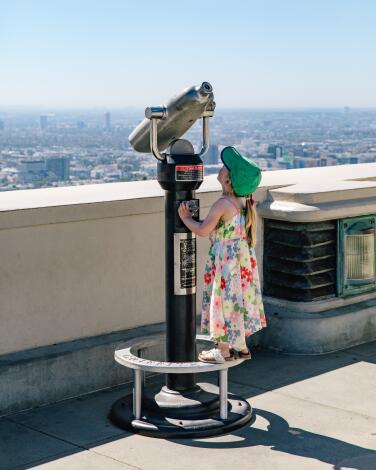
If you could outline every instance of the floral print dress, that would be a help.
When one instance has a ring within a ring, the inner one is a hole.
[[[221,219],[210,235],[211,246],[205,267],[202,311],[201,322],[201,333],[207,335],[213,340],[227,342],[236,350],[247,349],[245,337],[251,335],[266,326],[266,322],[261,293],[257,263],[254,248],[249,245],[246,238],[245,223],[246,209],[241,209],[237,206],[237,213],[230,219],[225,222]]]

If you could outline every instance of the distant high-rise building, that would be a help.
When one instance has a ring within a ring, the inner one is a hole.
[[[343,157],[338,157],[337,160],[338,164],[357,164],[359,161],[358,157],[354,156],[347,156]]]
[[[218,160],[219,154],[218,145],[210,145],[210,146],[207,153],[204,158],[205,163],[210,164],[218,164]]]
[[[300,145],[293,148],[294,157],[295,156],[303,157],[305,156],[304,152],[305,152],[304,146]]]
[[[3,120],[0,120],[0,131],[3,131],[5,126],[5,124]]]
[[[58,181],[69,180],[70,159],[67,157],[52,157],[47,159],[46,164],[46,170],[55,174]]]
[[[45,177],[45,161],[41,159],[39,160],[35,160],[29,159],[31,160],[21,160],[20,164],[20,177],[24,182],[29,183],[40,181]]]
[[[46,130],[48,125],[48,116],[46,115],[41,115],[40,118],[40,126],[41,130]]]
[[[84,121],[80,120],[81,121],[77,121],[77,128],[80,129],[85,129],[86,127],[86,123]]]
[[[271,155],[273,159],[279,159],[282,157],[283,151],[283,147],[280,145],[270,144],[268,147],[267,153]]]
[[[111,116],[110,112],[106,112],[104,116],[105,118],[105,128],[106,130],[110,130],[111,128]]]
[[[283,162],[286,162],[290,164],[291,165],[293,160],[293,156],[290,154],[289,154],[288,150],[284,149],[282,153],[282,158]],[[288,168],[290,167],[285,167]]]
[[[318,166],[327,166],[327,159],[323,157],[321,157],[320,159],[319,157],[319,162]]]

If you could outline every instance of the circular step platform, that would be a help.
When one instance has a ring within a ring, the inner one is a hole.
[[[220,364],[215,364],[200,362],[176,362],[156,361],[140,357],[140,352],[164,342],[163,336],[144,338],[115,352],[115,360],[119,363],[134,370],[134,388],[132,393],[116,401],[111,410],[109,417],[114,424],[131,432],[158,438],[182,438],[203,437],[226,433],[243,426],[252,419],[252,409],[249,403],[242,397],[229,393],[227,389],[227,373],[229,368],[241,364],[244,360],[238,359]],[[209,383],[197,383],[193,389],[182,391],[171,390],[166,386],[155,384],[148,386],[144,386],[144,375],[146,371],[172,374],[210,372],[219,372],[219,387]],[[197,336],[197,343],[213,345],[207,337]]]

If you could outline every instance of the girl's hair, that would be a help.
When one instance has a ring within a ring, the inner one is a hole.
[[[246,199],[246,214],[245,227],[248,244],[252,247],[255,247],[256,243],[256,230],[257,218],[256,211],[254,207],[254,201],[251,193]],[[235,192],[233,188],[231,181],[230,184],[230,191],[234,196],[239,197]]]
[[[256,211],[253,204],[252,203],[253,201],[249,198],[247,198],[246,203],[246,214],[245,227],[247,236],[247,240],[249,244],[251,247],[255,247],[256,243],[256,224],[257,218]]]

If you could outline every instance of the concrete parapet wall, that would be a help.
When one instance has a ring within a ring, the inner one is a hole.
[[[127,335],[164,322],[164,205],[163,192],[156,181],[148,181],[19,191],[0,193],[0,384],[0,410],[21,409],[114,385],[130,379],[129,371],[111,369],[116,366],[112,356],[118,340],[103,340],[102,346],[76,347],[99,338],[108,338],[117,333]],[[376,213],[376,163],[333,167],[263,172],[263,181],[255,194],[258,217],[256,253],[262,285],[263,243],[263,217],[302,222]],[[250,338],[251,344],[262,344],[282,351],[315,354],[346,347],[376,338],[375,321],[376,310],[373,306],[356,307],[357,302],[372,301],[368,298],[333,299],[326,309],[321,303],[314,316],[295,302],[294,316],[289,315],[291,302],[280,301],[278,316],[274,316],[276,304],[265,299],[268,327]],[[198,192],[202,218],[221,192],[215,176],[208,176]],[[203,269],[209,246],[208,239],[198,238],[198,272],[197,310],[200,314]],[[343,329],[337,330],[340,321]]]
[[[123,367],[114,361],[114,350],[123,348],[123,343],[130,340],[138,341],[141,337],[164,333],[164,324],[157,324],[147,326],[65,343],[0,356],[0,416],[14,412],[59,401],[64,399],[89,393],[98,390],[133,381],[133,370]],[[165,355],[159,344],[146,353],[159,356]]]
[[[80,202],[80,188],[63,188],[67,191],[76,191],[77,200],[75,205],[70,194],[70,204],[8,210],[0,211],[0,310],[1,328],[0,355],[113,332],[164,321],[164,206],[162,192],[153,193],[153,184],[140,186],[144,197],[130,197],[127,193],[127,184],[117,183],[124,187],[123,200],[85,203]],[[199,239],[199,265],[201,269],[206,255],[208,240]],[[52,190],[23,191],[25,197],[32,198],[35,192]],[[110,193],[113,185],[109,184],[105,189]]]
[[[1,328],[0,355],[138,327],[164,321],[164,284],[165,280],[164,239],[164,201],[163,192],[155,181],[134,183],[115,183],[100,185],[17,191],[0,194],[0,314]],[[198,237],[198,276],[197,297],[198,311],[201,303],[203,269],[209,246],[209,239]],[[210,206],[219,195],[218,186],[209,180],[200,193],[201,215],[205,216]],[[258,228],[260,263],[262,260],[262,221]]]

